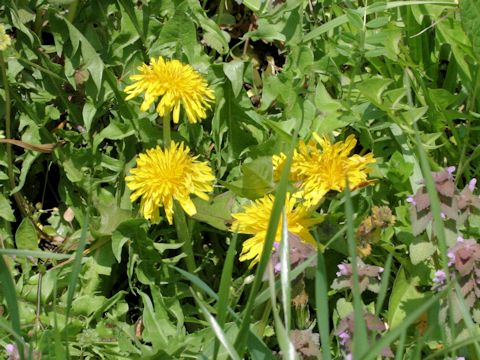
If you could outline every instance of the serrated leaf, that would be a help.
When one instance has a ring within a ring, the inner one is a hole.
[[[14,222],[15,221],[15,217],[9,201],[4,195],[0,193],[0,217],[10,222]]]
[[[425,300],[425,295],[417,291],[416,287],[418,283],[418,278],[407,278],[403,266],[398,273],[393,286],[388,308],[388,323],[392,329],[401,324],[404,318],[406,318],[407,314]]]
[[[472,42],[473,50],[479,60],[480,58],[480,2],[477,0],[460,0],[460,12],[462,23],[463,28]]]
[[[429,258],[435,253],[436,249],[435,245],[428,241],[416,240],[409,246],[409,252],[412,264],[416,265],[425,260]]]
[[[204,222],[220,230],[227,230],[228,228],[227,224],[231,217],[231,208],[235,198],[235,193],[228,191],[215,197],[211,202],[196,198],[193,201],[198,212],[192,216],[196,220]]]

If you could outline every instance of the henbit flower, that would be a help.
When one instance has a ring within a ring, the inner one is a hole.
[[[179,144],[172,142],[170,148],[163,150],[158,146],[138,156],[136,167],[130,170],[130,175],[125,178],[128,187],[133,191],[129,199],[133,202],[141,197],[140,211],[147,220],[159,221],[159,207],[164,207],[168,223],[172,225],[173,203],[176,199],[188,215],[193,216],[196,212],[196,208],[190,197],[191,193],[205,200],[209,200],[207,193],[213,190],[214,175],[207,162],[201,162],[197,160],[198,156],[191,156],[189,147],[181,143]]]
[[[433,282],[438,286],[444,285],[446,280],[446,273],[442,270],[437,270],[435,273],[435,277],[433,278]]]
[[[253,203],[243,207],[243,211],[231,215],[234,220],[231,226],[231,230],[240,233],[254,235],[242,244],[242,251],[239,258],[240,261],[252,260],[251,267],[259,261],[261,256],[274,201],[274,195],[267,195],[262,198],[257,200]],[[323,219],[319,217],[314,217],[311,212],[302,204],[297,204],[297,200],[288,193],[285,200],[285,209],[288,231],[293,234],[298,236],[302,241],[316,246],[316,241],[309,232],[309,228],[316,224],[320,223]],[[277,229],[275,241],[280,243],[282,224],[283,220],[281,218]]]
[[[178,124],[179,120],[180,108],[183,104],[189,122],[194,123],[200,122],[206,118],[206,109],[210,109],[211,105],[215,98],[213,91],[209,88],[205,79],[189,65],[186,65],[177,60],[165,61],[161,56],[157,59],[152,58],[150,65],[144,64],[138,68],[140,73],[129,77],[136,82],[126,87],[124,91],[128,94],[126,101],[144,93],[144,100],[141,106],[141,111],[147,111],[150,107],[159,97],[161,98],[156,107],[156,110],[161,117],[173,111],[173,121]]]
[[[343,142],[338,142],[333,144],[326,138],[313,133],[313,139],[307,144],[301,141],[293,157],[290,180],[298,181],[300,185],[300,190],[295,196],[304,199],[307,205],[313,207],[317,205],[326,193],[332,190],[341,192],[345,189],[347,177],[351,190],[371,183],[367,180],[367,176],[370,171],[368,165],[375,162],[373,154],[369,153],[363,156],[356,154],[349,156],[356,144],[355,136],[351,135]],[[279,173],[283,166],[285,155],[281,154],[273,158],[274,168],[274,175]],[[320,145],[320,150],[317,145]]]
[[[3,24],[0,24],[0,51],[2,51],[6,50],[9,45],[10,47],[11,41],[10,35],[6,34],[5,28]]]

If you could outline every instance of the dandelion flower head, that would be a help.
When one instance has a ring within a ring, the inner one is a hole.
[[[313,140],[311,140],[307,143],[300,139],[297,149],[294,151],[292,164],[290,169],[289,180],[294,182],[301,181],[301,177],[298,166],[305,158],[312,151],[316,151],[316,142]],[[275,181],[279,181],[282,172],[284,167],[287,156],[283,153],[278,154],[280,155],[273,155],[272,160],[274,170],[273,175]]]
[[[139,74],[129,77],[136,82],[126,87],[124,91],[128,94],[127,100],[131,99],[143,93],[144,99],[140,109],[146,112],[154,102],[161,98],[156,106],[156,110],[160,116],[164,116],[169,113],[173,112],[173,122],[179,123],[180,109],[182,105],[190,123],[196,123],[201,121],[206,118],[206,110],[210,108],[211,104],[214,100],[214,93],[208,86],[206,80],[196,71],[190,65],[186,65],[177,60],[165,61],[161,56],[157,59],[152,58],[150,64],[144,64],[138,68]]]
[[[160,220],[159,207],[164,207],[168,222],[172,225],[173,209],[173,203],[176,199],[188,215],[193,216],[196,212],[196,208],[190,197],[191,193],[203,199],[208,200],[207,193],[213,190],[214,175],[208,164],[197,160],[198,156],[191,156],[189,148],[182,143],[177,144],[172,142],[169,148],[163,150],[158,146],[143,153],[138,156],[136,167],[130,170],[130,175],[125,178],[128,187],[133,191],[129,199],[133,202],[141,198],[140,212],[148,220],[156,221]]]
[[[2,51],[6,50],[9,45],[10,47],[11,41],[10,35],[6,34],[5,28],[3,24],[0,24],[0,51]]]
[[[274,202],[274,195],[267,195],[262,198],[257,200],[251,204],[244,206],[243,211],[231,215],[234,220],[231,226],[232,231],[240,233],[254,235],[243,243],[239,260],[242,261],[252,260],[250,267],[257,263],[261,257],[267,230]],[[321,217],[314,217],[311,211],[301,204],[297,204],[297,200],[287,193],[285,204],[288,231],[298,236],[304,242],[316,245],[315,240],[309,232],[309,228],[323,220]],[[275,239],[276,243],[281,241],[282,218],[278,226]]]
[[[308,206],[316,206],[327,192],[331,190],[341,192],[345,189],[346,183],[348,177],[349,186],[353,189],[357,188],[367,183],[367,178],[368,174],[371,170],[368,165],[375,162],[373,154],[369,153],[363,156],[358,154],[350,155],[357,142],[353,135],[348,136],[346,140],[332,144],[327,138],[318,136],[318,134],[312,133],[316,144],[311,141],[306,145],[301,141],[298,149],[294,155],[291,171],[300,184],[300,191],[294,195],[297,197],[302,197]],[[316,145],[320,145],[320,149]]]

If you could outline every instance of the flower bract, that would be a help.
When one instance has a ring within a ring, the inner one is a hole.
[[[164,207],[168,222],[172,225],[173,203],[176,199],[188,215],[193,216],[196,212],[196,208],[190,197],[192,194],[208,201],[207,193],[213,190],[214,175],[207,162],[198,161],[197,156],[189,155],[190,149],[182,143],[177,144],[172,142],[169,148],[163,150],[158,146],[143,153],[138,156],[136,167],[130,170],[130,175],[125,178],[127,185],[132,191],[130,198],[132,202],[141,197],[140,211],[147,220],[159,221],[159,207]]]
[[[262,254],[265,239],[274,201],[274,195],[267,195],[244,207],[242,212],[232,214],[234,220],[231,226],[232,230],[240,233],[254,235],[245,241],[242,246],[242,251],[239,258],[240,261],[252,260],[251,267],[259,261]],[[285,202],[285,209],[287,221],[287,227],[289,232],[297,236],[303,241],[316,246],[315,240],[309,232],[309,228],[323,220],[321,217],[315,217],[304,205],[297,203],[297,199],[287,194]],[[276,243],[281,241],[282,220],[280,220],[277,230],[275,239]]]
[[[127,100],[131,99],[143,93],[144,99],[140,109],[143,111],[147,111],[153,103],[160,99],[156,106],[156,110],[161,117],[173,112],[173,121],[178,124],[180,115],[180,108],[183,106],[189,122],[196,123],[201,121],[206,118],[206,110],[210,108],[211,104],[214,100],[214,94],[203,77],[189,65],[186,65],[177,60],[165,61],[161,56],[157,59],[152,58],[150,64],[144,64],[138,68],[139,74],[129,77],[136,82],[126,87],[124,91],[128,94]]]

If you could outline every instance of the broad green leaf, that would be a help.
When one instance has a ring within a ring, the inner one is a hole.
[[[38,250],[38,238],[36,229],[29,218],[24,218],[18,228],[15,234],[15,239],[16,245],[18,249],[27,250]]]
[[[220,230],[228,230],[227,224],[231,217],[231,208],[234,203],[235,195],[230,191],[228,191],[215,197],[210,201],[206,201],[199,198],[193,200],[197,210],[197,213],[192,217],[195,219],[206,223]]]
[[[463,28],[464,28],[472,43],[474,51],[477,57],[477,60],[480,59],[480,3],[476,0],[462,0],[459,2],[460,6],[460,12]]]
[[[430,242],[424,240],[420,238],[416,238],[416,239],[409,247],[409,251],[410,257],[412,264],[416,265],[425,260],[430,258],[436,251],[436,246]]]
[[[14,222],[15,221],[15,217],[9,201],[1,192],[0,194],[0,217],[10,222]]]
[[[230,81],[232,85],[232,90],[236,98],[240,92],[243,87],[243,82],[244,62],[239,60],[235,60],[227,63],[224,63],[223,68],[225,74]]]
[[[67,20],[63,18],[69,32],[70,36],[70,40],[75,51],[76,48],[80,47],[84,63],[84,67],[89,71],[93,81],[98,90],[101,89],[103,74],[104,67],[104,63],[95,49],[84,35],[73,25]]]
[[[383,93],[387,88],[393,81],[390,79],[386,79],[378,77],[373,77],[358,83],[357,87],[362,94],[375,105],[379,106],[383,103],[382,96]]]
[[[407,278],[403,266],[397,274],[391,293],[388,308],[388,315],[387,313],[388,323],[392,329],[401,324],[411,310],[416,308],[425,301],[425,295],[419,292],[416,288],[418,282],[418,278]]]
[[[263,157],[254,160],[241,166],[241,170],[244,175],[238,180],[231,183],[226,183],[220,182],[223,184],[237,195],[251,199],[256,199],[263,196],[273,190],[273,169],[270,157]]]

